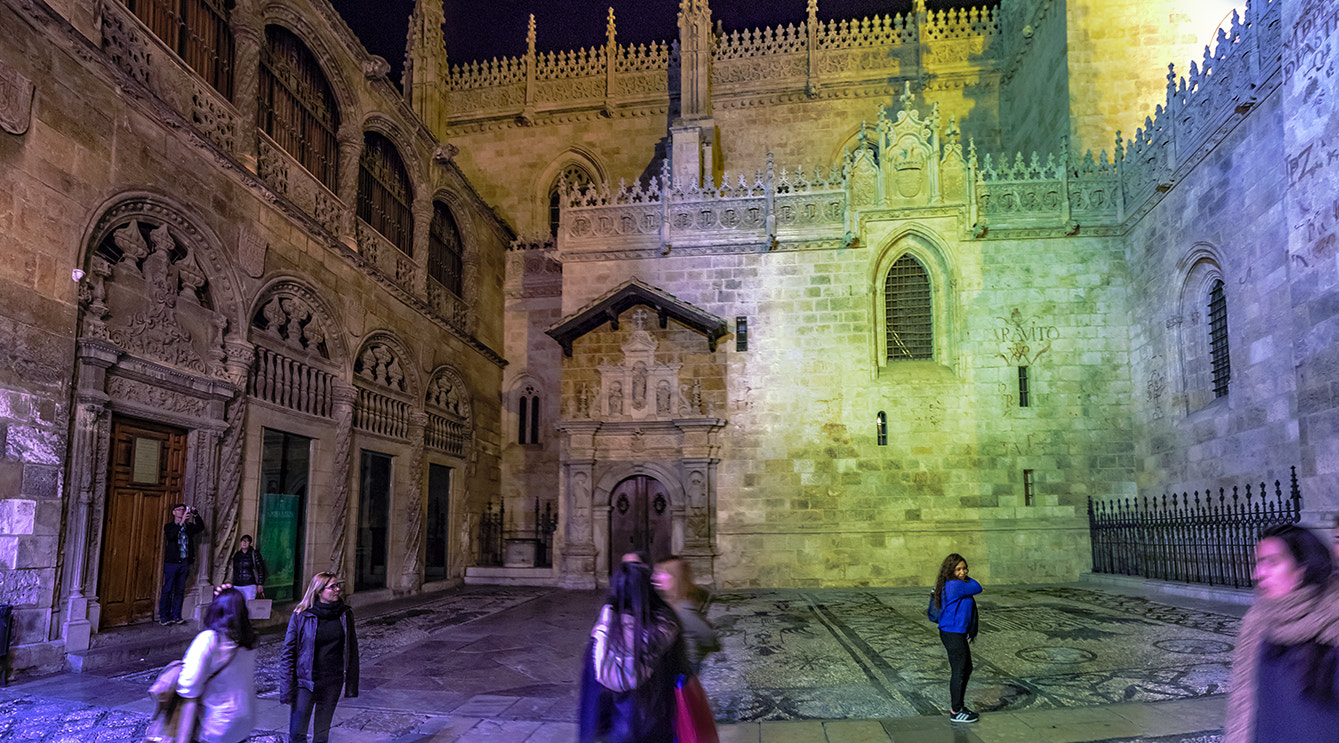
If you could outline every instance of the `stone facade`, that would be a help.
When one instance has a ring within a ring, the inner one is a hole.
[[[15,669],[55,669],[96,645],[100,628],[149,621],[157,602],[162,527],[177,499],[198,508],[206,523],[186,612],[219,581],[242,533],[281,541],[292,555],[268,554],[271,565],[297,562],[285,590],[295,590],[320,569],[343,573],[360,601],[460,582],[473,559],[476,516],[499,493],[505,247],[514,239],[385,77],[385,62],[371,58],[325,2],[235,3],[222,16],[231,38],[221,63],[232,77],[205,78],[199,58],[185,59],[122,3],[6,2],[0,3],[0,231],[9,250],[0,272],[0,442],[0,602],[15,605]],[[338,110],[338,178],[325,183],[256,124],[262,49],[274,28],[299,38],[325,77]],[[412,241],[399,248],[358,214],[360,160],[369,131],[390,142],[403,163]],[[434,277],[429,234],[435,203],[452,215],[462,246],[459,288],[447,289]],[[296,443],[288,495],[303,499],[295,523],[266,528],[266,494],[281,489],[269,440],[277,433]],[[429,526],[429,469],[449,468],[448,511]],[[390,459],[390,478],[371,500],[361,462],[369,451]],[[146,433],[118,439],[120,427],[131,424],[162,435]],[[127,545],[123,531],[146,540]]]
[[[437,87],[417,79],[415,105],[439,136],[461,147],[463,168],[521,234],[508,267],[507,357],[538,385],[557,439],[503,460],[504,491],[515,509],[539,492],[564,504],[553,580],[574,586],[601,582],[614,555],[615,478],[658,478],[668,493],[674,551],[687,551],[706,580],[722,586],[923,585],[946,551],[975,555],[974,571],[995,582],[1068,580],[1089,569],[1087,501],[1287,479],[1296,464],[1309,521],[1335,510],[1328,364],[1333,230],[1327,176],[1327,3],[1254,2],[1248,6],[1007,0],[994,10],[942,13],[917,2],[909,14],[824,24],[810,2],[808,22],[750,32],[712,31],[708,5],[682,2],[677,40],[643,49],[619,46],[612,17],[605,49],[553,54],[532,50],[525,57],[482,65],[447,65],[439,46],[411,46],[410,56],[447,73]],[[613,416],[593,370],[623,365],[634,309],[607,310],[611,295],[639,285],[688,311],[701,312],[730,329],[691,378],[685,327],[647,325],[654,365],[677,365],[680,387],[697,388],[713,426],[699,470],[686,467],[670,427]],[[930,287],[933,354],[921,360],[897,360],[887,330],[885,279],[908,254],[923,267]],[[1206,292],[1221,279],[1227,301],[1228,394],[1213,390]],[[548,238],[548,197],[560,172],[575,162],[595,185],[565,192],[556,239]],[[655,67],[666,81],[628,92],[629,75]],[[690,526],[693,503],[708,503],[707,524]],[[604,307],[606,325],[581,319]],[[711,535],[707,544],[688,544],[689,533]]]

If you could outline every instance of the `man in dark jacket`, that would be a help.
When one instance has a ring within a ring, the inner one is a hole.
[[[179,503],[172,507],[173,520],[164,526],[163,554],[164,558],[162,591],[158,614],[160,623],[164,625],[185,623],[181,615],[185,592],[195,554],[194,538],[204,532],[204,527],[197,510]]]
[[[258,550],[252,547],[253,541],[251,535],[243,535],[240,540],[240,549],[234,553],[230,561],[231,581],[224,580],[243,593],[248,600],[264,597],[263,587],[267,577],[266,565]]]

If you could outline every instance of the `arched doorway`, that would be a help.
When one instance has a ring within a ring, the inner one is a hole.
[[[642,474],[622,480],[610,494],[610,572],[617,566],[623,554],[644,549],[654,562],[663,559],[671,554],[672,523],[668,491],[658,480]]]

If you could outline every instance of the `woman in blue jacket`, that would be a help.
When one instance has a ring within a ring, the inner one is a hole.
[[[950,692],[951,704],[949,713],[951,722],[976,722],[980,716],[965,706],[965,690],[973,668],[969,642],[976,634],[976,608],[973,596],[982,592],[982,585],[968,577],[968,564],[957,552],[947,555],[940,568],[933,595],[934,604],[941,612],[938,624],[940,638],[946,649],[951,669]]]

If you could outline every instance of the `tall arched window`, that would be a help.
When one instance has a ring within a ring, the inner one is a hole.
[[[539,428],[540,404],[537,392],[533,386],[528,386],[522,391],[518,401],[518,444],[539,444]]]
[[[458,296],[462,296],[463,243],[455,220],[449,207],[441,201],[434,201],[434,214],[430,227],[429,242],[428,273],[430,278],[437,281],[441,286]]]
[[[224,96],[231,99],[233,87],[234,42],[229,20],[228,8],[233,4],[224,0],[123,0],[127,8],[149,27],[150,31],[174,51],[187,65]]]
[[[933,359],[933,306],[929,276],[920,262],[909,253],[899,258],[889,271],[885,283],[885,319],[888,361]]]
[[[1213,392],[1215,398],[1227,396],[1230,378],[1226,299],[1224,292],[1224,281],[1215,280],[1207,295],[1208,309],[1208,323],[1209,345]]]
[[[556,236],[558,232],[561,208],[561,199],[563,191],[574,186],[583,190],[595,180],[584,167],[576,163],[571,163],[566,166],[554,180],[549,189],[549,218],[550,234]]]
[[[258,91],[258,127],[331,191],[338,192],[338,145],[336,135],[340,122],[336,101],[327,79],[315,57],[296,35],[281,26],[267,26],[266,43],[262,50]]]
[[[397,150],[387,138],[375,132],[366,132],[364,149],[360,159],[357,204],[357,216],[388,240],[406,255],[412,257],[412,191],[407,171]]]

